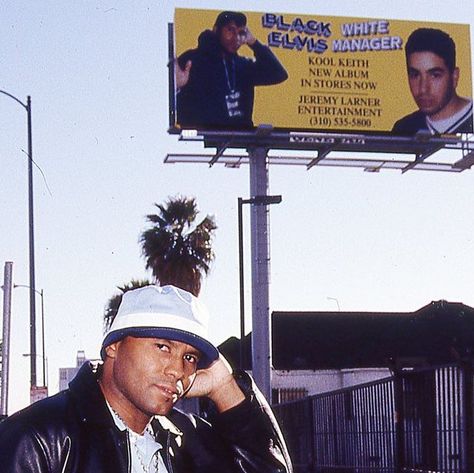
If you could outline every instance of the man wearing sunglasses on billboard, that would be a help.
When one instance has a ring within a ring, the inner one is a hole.
[[[177,117],[177,121],[180,126],[208,129],[245,129],[254,127],[252,119],[255,86],[278,84],[288,78],[287,72],[270,49],[259,42],[247,27],[247,18],[243,13],[226,11],[217,16],[213,29],[204,31],[199,36],[197,48],[185,52],[177,60],[175,66]],[[253,51],[255,58],[251,59],[238,55],[240,47],[246,44]]]

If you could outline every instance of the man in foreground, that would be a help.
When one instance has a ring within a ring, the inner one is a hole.
[[[6,473],[152,473],[291,473],[292,469],[281,433],[268,406],[246,373],[233,375],[229,366],[207,338],[205,309],[193,295],[173,286],[147,286],[124,294],[118,313],[103,341],[101,355],[104,361],[95,368],[88,363],[83,366],[67,390],[37,403],[15,414],[0,424],[0,470]],[[207,396],[215,405],[217,413],[211,424],[196,416],[186,415],[173,407],[176,401],[183,396]]]
[[[473,133],[473,105],[471,100],[459,96],[456,92],[460,74],[459,69],[456,65],[456,54],[455,43],[449,35],[441,30],[429,28],[420,28],[411,33],[405,47],[406,61],[410,90],[419,110],[397,121],[392,129],[393,133],[403,135],[411,135],[423,129],[433,134]]]
[[[177,93],[177,122],[182,127],[189,127],[219,129],[232,128],[237,129],[253,127],[252,118],[255,86],[277,84],[287,79],[287,72],[270,49],[259,42],[247,27],[247,19],[243,13],[226,11],[217,16],[213,29],[202,32],[199,37],[197,49],[187,51],[179,57],[175,66]],[[248,45],[255,55],[255,60],[237,55],[238,51],[243,44]]]

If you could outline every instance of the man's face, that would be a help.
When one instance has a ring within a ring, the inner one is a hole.
[[[200,351],[189,345],[181,342],[163,339],[127,337],[108,348],[107,355],[114,359],[113,372],[111,382],[115,395],[125,407],[148,418],[154,415],[166,415],[180,396],[187,391],[194,380],[200,355]]]
[[[409,86],[414,99],[420,110],[427,115],[435,119],[448,118],[443,115],[443,110],[454,96],[459,76],[459,71],[457,68],[452,72],[448,69],[443,58],[432,52],[416,52],[409,55],[407,63]]]
[[[232,21],[227,24],[221,28],[219,38],[221,45],[225,51],[232,54],[236,53],[242,44],[244,39],[246,35],[246,26],[237,26],[235,22]]]

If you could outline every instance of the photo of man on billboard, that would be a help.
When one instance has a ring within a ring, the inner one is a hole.
[[[175,62],[175,75],[177,122],[182,128],[213,129],[248,129],[253,127],[254,86],[278,84],[286,80],[288,75],[285,69],[270,49],[258,41],[247,26],[247,19],[244,13],[239,12],[223,11],[217,17],[212,30],[205,30],[199,35],[197,48],[189,50],[180,55]],[[246,44],[253,52],[254,58],[243,57],[238,54],[240,47]]]
[[[456,47],[452,38],[444,31],[432,28],[419,28],[411,33],[406,43],[405,52],[409,87],[414,100],[419,109],[397,121],[393,127],[392,133],[402,135],[412,135],[424,129],[432,134],[442,134],[473,133],[473,105],[472,100],[458,95],[456,91],[460,75],[460,71],[456,64]]]

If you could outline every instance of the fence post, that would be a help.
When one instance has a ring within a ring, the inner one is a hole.
[[[403,381],[403,376],[400,370],[396,369],[394,371],[394,410],[395,442],[395,456],[394,460],[395,466],[395,473],[402,473],[403,471],[405,461],[404,448],[404,404]]]
[[[310,446],[310,456],[309,460],[310,462],[309,469],[308,473],[316,473],[316,456],[315,433],[315,427],[316,421],[314,411],[314,405],[311,397],[307,397],[308,411],[308,417],[310,420],[309,424],[310,428],[309,430],[310,440],[309,444]]]
[[[465,413],[464,438],[464,454],[466,473],[474,473],[474,434],[473,417],[474,413],[473,408],[473,372],[471,360],[461,364],[463,375],[463,380],[462,401]]]

